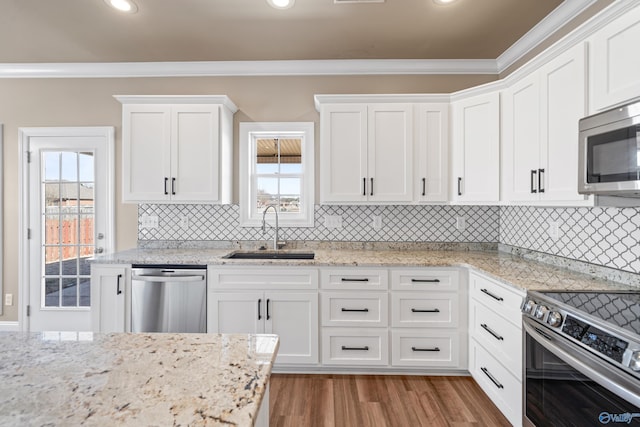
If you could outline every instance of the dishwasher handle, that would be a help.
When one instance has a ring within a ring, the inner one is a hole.
[[[173,275],[169,276],[165,275],[160,275],[144,274],[140,275],[132,274],[132,280],[135,280],[149,282],[198,282],[206,280],[204,275]]]

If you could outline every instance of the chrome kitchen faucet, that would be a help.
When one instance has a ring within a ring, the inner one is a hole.
[[[265,221],[266,214],[269,208],[273,208],[275,215],[275,225],[273,241],[273,246],[274,250],[278,250],[282,246],[284,246],[285,242],[279,242],[279,222],[278,213],[276,205],[271,204],[266,207],[263,212],[262,225],[262,230],[263,234],[266,233],[266,219]]]

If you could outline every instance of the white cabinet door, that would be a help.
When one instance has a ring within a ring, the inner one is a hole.
[[[411,105],[407,104],[374,104],[368,106],[368,150],[366,191],[370,202],[411,202],[413,197],[413,110]]]
[[[170,197],[169,192],[171,173],[171,107],[167,105],[150,105],[124,104],[123,109],[123,158],[123,202],[168,201]]]
[[[415,155],[415,171],[413,184],[414,188],[414,200],[422,202],[448,202],[448,151],[449,104],[420,104],[415,106],[415,126],[416,130],[414,151]]]
[[[452,200],[460,202],[494,202],[499,200],[499,125],[500,121],[499,94],[496,92],[458,101],[453,104],[453,141],[454,145],[453,164],[454,164],[452,189],[453,195]]]
[[[367,200],[365,184],[368,176],[367,165],[367,106],[363,104],[339,104],[337,105],[322,105],[321,110],[321,161],[320,168],[321,172],[320,179],[321,202],[362,202]]]
[[[266,310],[266,303],[263,292],[243,292],[209,292],[208,313],[207,317],[208,325],[207,331],[210,333],[264,333],[264,318]]]
[[[577,193],[578,159],[578,120],[586,115],[586,79],[585,46],[580,44],[549,63],[540,69],[541,89],[541,137],[540,168],[542,172],[539,191],[541,201],[585,201],[586,197]]]
[[[502,145],[503,149],[502,158],[502,179],[504,194],[503,198],[509,201],[521,201],[538,200],[537,187],[538,183],[540,142],[539,130],[540,126],[540,107],[539,78],[538,73],[534,72],[503,92],[503,126]]]
[[[130,288],[129,283],[130,270],[129,266],[117,265],[103,265],[93,264],[91,267],[91,292],[92,330],[95,332],[107,333],[112,332],[127,332],[129,328],[127,326],[126,303]]]
[[[280,345],[277,357],[277,363],[308,363],[313,364],[318,362],[318,343],[319,339],[318,308],[318,297],[317,292],[283,292],[274,291],[265,293],[266,308],[265,317],[265,332],[280,335]]]
[[[640,57],[637,53],[638,43],[640,39],[640,7],[636,7],[611,23],[595,34],[592,39],[592,51],[589,58],[590,68],[590,84],[591,108],[592,112],[606,109],[640,96]]]
[[[173,143],[171,147],[171,197],[173,201],[208,202],[219,200],[220,159],[219,122],[220,118],[219,105],[176,105],[172,107],[171,121],[171,131]]]

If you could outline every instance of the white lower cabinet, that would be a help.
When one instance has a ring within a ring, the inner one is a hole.
[[[455,269],[446,270],[423,268],[413,269],[391,269],[391,362],[393,366],[420,368],[426,370],[464,370],[467,365],[466,349],[467,339],[466,330],[467,308],[465,287],[460,285],[460,272]]]
[[[469,309],[469,370],[476,381],[514,426],[522,426],[522,399],[523,395],[522,378],[522,333],[520,308],[525,292],[495,281],[475,272],[470,272],[469,277],[470,288]]]
[[[209,286],[207,312],[208,333],[264,333],[277,334],[280,338],[280,345],[275,365],[292,364],[316,364],[318,360],[318,309],[317,272],[313,269],[273,269],[272,273],[262,268],[252,268],[221,267],[210,268],[208,273]],[[292,278],[298,278],[297,284]],[[286,289],[278,290],[278,286]]]
[[[101,264],[91,264],[91,292],[92,330],[95,332],[107,333],[114,332],[128,332],[130,329],[128,315],[126,308],[130,301],[130,291],[131,287],[130,276],[131,265]]]
[[[325,365],[333,365],[384,366],[388,366],[388,333],[386,328],[323,328],[322,335],[322,363]]]

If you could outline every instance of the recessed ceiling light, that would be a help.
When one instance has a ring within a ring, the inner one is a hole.
[[[286,9],[290,8],[294,5],[295,1],[296,0],[267,0],[267,3],[271,6],[277,9]]]
[[[444,5],[450,4],[456,1],[457,0],[433,0],[435,4]]]
[[[122,12],[129,13],[137,13],[138,9],[137,5],[131,0],[104,0],[108,5],[117,10]]]

